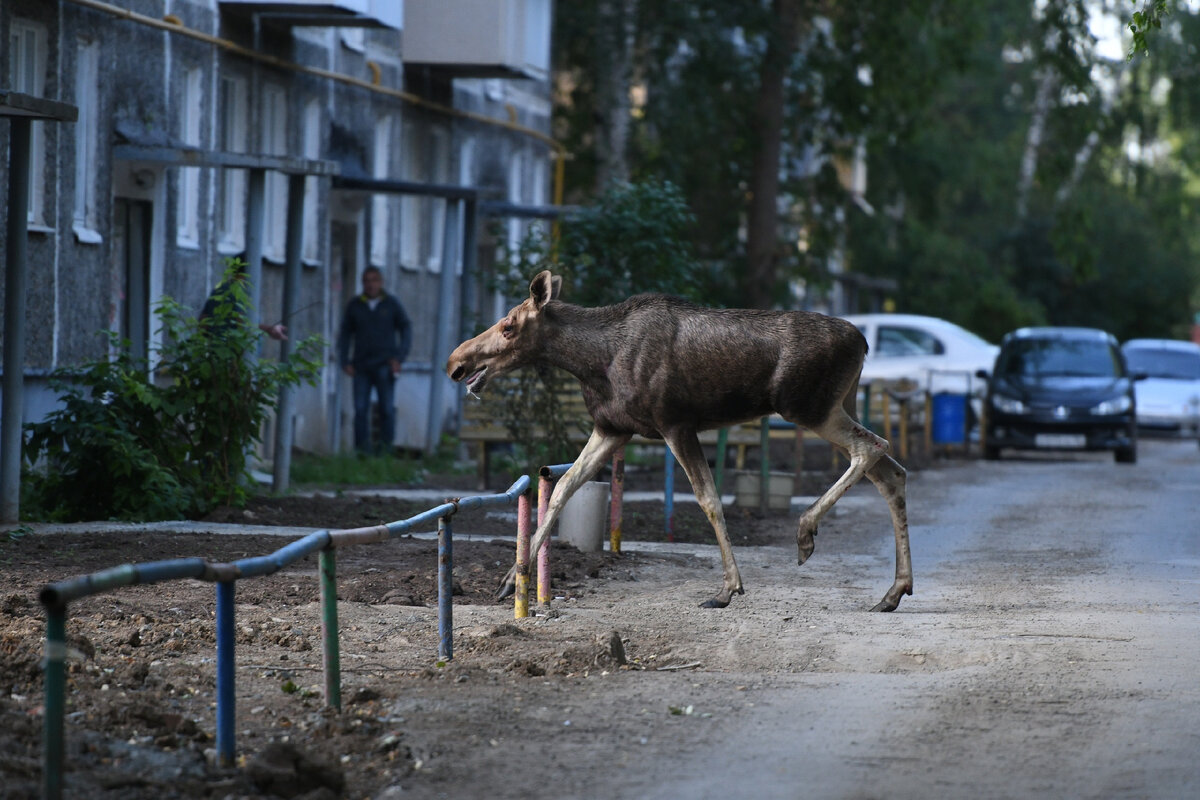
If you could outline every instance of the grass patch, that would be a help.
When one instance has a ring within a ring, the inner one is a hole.
[[[470,469],[457,466],[454,457],[456,442],[444,440],[434,455],[414,454],[363,456],[356,454],[323,455],[319,454],[296,454],[291,463],[291,478],[294,483],[333,486],[411,485],[423,483],[430,474],[459,473]]]

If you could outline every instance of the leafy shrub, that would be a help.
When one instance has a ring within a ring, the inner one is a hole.
[[[247,457],[282,387],[317,381],[321,337],[308,337],[283,361],[252,358],[262,334],[246,322],[247,293],[235,265],[218,288],[213,313],[202,321],[169,297],[157,304],[162,323],[160,348],[149,363],[130,354],[127,345],[109,333],[112,356],[54,372],[51,385],[60,393],[61,406],[41,422],[26,425],[25,457],[29,467],[23,482],[30,511],[55,520],[107,519],[146,520],[199,516],[219,504],[242,505],[246,500]]]

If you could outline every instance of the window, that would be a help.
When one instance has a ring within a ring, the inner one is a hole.
[[[945,348],[937,338],[925,331],[913,328],[901,327],[881,326],[878,335],[878,356],[883,357],[934,355],[944,354]]]
[[[303,219],[304,225],[302,258],[312,264],[319,261],[319,239],[318,209],[319,181],[317,177],[310,175],[305,180]],[[305,107],[303,137],[303,154],[306,159],[315,160],[320,157],[321,147],[321,112],[319,103],[315,100],[310,100]]]
[[[194,167],[179,168],[179,181],[177,201],[177,243],[181,246],[192,248],[199,247],[200,168]],[[184,80],[184,93],[180,113],[180,139],[185,144],[199,147],[201,143],[202,100],[203,96],[202,88],[203,72],[197,68],[186,69]]]
[[[99,48],[98,43],[80,40],[77,52],[75,91],[75,100],[78,110],[78,118],[74,128],[75,142],[75,160],[73,229],[78,242],[89,244],[97,244],[103,241],[97,229],[97,192],[96,188],[98,125],[98,78]]]
[[[421,243],[419,232],[424,229],[422,222],[424,199],[413,195],[404,195],[401,200],[401,267],[412,270],[418,269],[421,259]],[[404,127],[403,148],[404,156],[403,176],[405,180],[418,181],[423,179],[422,168],[423,162],[420,141],[413,125],[407,123]]]
[[[508,199],[510,203],[519,204],[523,202],[524,196],[524,168],[525,160],[524,153],[516,153],[510,162],[509,169]],[[524,233],[524,225],[520,218],[513,216],[508,219],[508,230],[507,245],[511,253],[516,253],[519,249]]]
[[[271,170],[266,176],[264,206],[264,255],[278,262],[284,261],[286,244],[287,176]],[[266,85],[263,90],[262,107],[262,117],[260,129],[260,148],[264,155],[285,155],[287,151],[287,101],[285,89],[276,85]]]
[[[428,223],[425,227],[428,237],[426,248],[428,254],[427,265],[430,272],[437,273],[441,271],[444,253],[446,223],[449,210],[449,202],[442,198],[429,198],[424,201],[428,209],[429,217]],[[446,131],[437,129],[431,132],[430,145],[427,163],[432,167],[429,179],[432,183],[443,184],[448,182],[449,173],[447,137]]]
[[[474,182],[476,146],[476,140],[472,137],[468,137],[462,142],[459,160],[459,184],[465,186],[472,186]],[[456,274],[462,276],[465,253],[460,252],[456,267]]]
[[[377,193],[372,196],[372,220],[370,256],[372,264],[376,266],[386,266],[392,230],[392,203],[389,194]],[[392,149],[391,144],[393,125],[391,116],[384,116],[376,121],[374,133],[372,175],[378,179],[386,179],[389,173]]]
[[[241,252],[245,247],[246,189],[246,170],[222,169],[220,181],[220,198],[218,224],[218,249],[225,255]],[[218,148],[223,152],[246,153],[248,142],[247,97],[247,85],[245,80],[224,75],[219,82],[220,117],[218,131]]]
[[[46,55],[46,32],[43,27],[14,18],[10,26],[9,67],[11,87],[14,91],[41,98],[44,94]],[[32,226],[46,227],[46,219],[44,211],[44,190],[45,148],[42,122],[32,122],[31,127],[30,158],[29,205],[27,223]]]

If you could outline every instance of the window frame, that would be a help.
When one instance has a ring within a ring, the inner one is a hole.
[[[93,39],[79,38],[77,42],[75,80],[75,102],[78,109],[78,117],[74,127],[75,147],[74,203],[72,223],[76,240],[83,244],[99,244],[103,242],[98,223],[98,193],[97,189],[99,122],[99,43]]]
[[[200,249],[200,195],[202,174],[200,167],[180,167],[177,172],[176,241],[177,246],[189,249]],[[183,144],[195,147],[202,147],[203,107],[204,93],[203,89],[204,71],[199,67],[189,67],[184,70],[182,99],[179,116],[179,130],[180,140]]]
[[[12,89],[39,98],[44,96],[48,55],[48,35],[45,26],[26,19],[14,17],[10,22],[9,35],[9,80]],[[45,186],[47,182],[43,177],[47,165],[45,135],[42,121],[34,121],[30,124],[29,203],[26,222],[29,228],[46,231],[50,230],[45,208]],[[33,53],[26,52],[31,44]]]
[[[245,248],[247,172],[242,169],[223,168],[221,172],[217,240],[218,251],[226,256],[242,252]],[[226,152],[247,153],[249,141],[248,82],[244,77],[233,75],[221,75],[218,80],[218,95],[220,104],[218,129],[219,149]]]

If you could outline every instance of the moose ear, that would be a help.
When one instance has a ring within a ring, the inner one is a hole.
[[[547,269],[535,276],[530,285],[530,295],[534,302],[535,308],[540,310],[550,301],[558,298],[561,288],[562,280],[561,276],[553,276]]]

